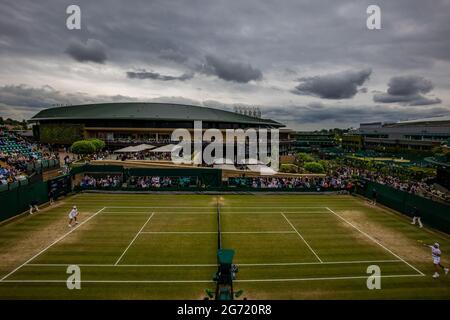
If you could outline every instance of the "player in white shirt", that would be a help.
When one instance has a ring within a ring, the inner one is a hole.
[[[74,220],[75,224],[78,224],[77,218],[78,214],[78,211],[76,206],[73,206],[73,207],[69,214],[69,225],[67,226],[72,227],[72,223]]]
[[[436,242],[434,245],[424,245],[431,248],[432,252],[433,263],[435,268],[435,272],[433,276],[433,278],[438,278],[439,276],[439,272],[438,274],[439,268],[439,267],[444,270],[445,275],[447,275],[449,271],[449,269],[445,267],[441,264],[441,252],[439,243]]]

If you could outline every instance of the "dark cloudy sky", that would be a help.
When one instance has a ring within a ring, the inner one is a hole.
[[[357,127],[360,122],[375,121],[391,121],[450,114],[450,26],[449,22],[450,0],[194,0],[110,0],[82,1],[50,0],[0,0],[0,116],[27,119],[43,108],[56,104],[74,104],[110,101],[164,101],[188,103],[230,109],[235,105],[260,106],[264,116],[286,123],[292,128],[303,130],[337,127]],[[373,31],[366,29],[366,9],[371,4],[380,5],[382,17],[382,29]],[[66,25],[66,9],[71,3],[81,6],[81,30],[67,30]]]

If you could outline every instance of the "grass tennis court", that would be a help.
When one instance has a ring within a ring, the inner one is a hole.
[[[422,246],[421,241],[428,243],[440,242],[443,253],[443,263],[449,265],[450,237],[413,226],[404,217],[378,207],[373,207],[357,197],[330,195],[192,195],[92,194],[85,193],[64,199],[55,206],[0,227],[0,299],[30,298],[35,299],[203,299],[206,289],[214,289],[213,275],[216,270],[217,234],[217,201],[220,205],[223,247],[234,249],[236,253],[234,262],[239,266],[235,290],[243,289],[247,299],[399,299],[422,298],[427,299],[450,299],[450,276],[435,280],[431,278],[433,270],[429,249]],[[81,290],[67,290],[67,267],[74,264],[81,268]],[[371,265],[378,265],[381,270],[381,290],[367,290],[367,267]],[[67,213],[75,203],[80,211],[80,225],[70,230],[67,225]]]

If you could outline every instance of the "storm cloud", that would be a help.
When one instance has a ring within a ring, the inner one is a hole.
[[[171,48],[166,48],[168,49],[162,49],[158,57],[162,59],[175,62],[181,64],[187,61],[188,59],[188,57],[184,54],[181,52]]]
[[[415,106],[437,104],[441,102],[442,99],[424,96],[432,91],[434,87],[431,81],[419,76],[397,76],[391,78],[388,84],[388,88],[386,93],[376,93],[373,98],[374,101],[380,103],[399,103],[404,105]]]
[[[64,51],[74,59],[79,62],[90,62],[101,63],[101,64],[105,62],[107,58],[106,50],[106,46],[100,41],[95,39],[88,39],[85,43],[78,41],[72,41]]]
[[[229,110],[229,105],[245,105],[267,107],[266,116],[282,122],[293,128],[356,125],[360,122],[431,116],[450,109],[450,26],[448,20],[449,0],[376,0],[382,11],[382,29],[371,31],[366,29],[367,9],[373,0],[285,0],[281,2],[276,0],[226,0],[204,1],[130,0],[125,2],[118,0],[76,0],[81,9],[81,30],[67,30],[66,25],[66,7],[74,2],[67,0],[47,0],[43,2],[28,0],[2,0],[0,15],[0,113],[4,116],[28,117],[41,108],[56,104],[92,103],[102,101],[182,101],[206,105],[213,101],[217,107]],[[400,75],[418,75],[426,80],[393,81],[389,87],[390,79]]]
[[[256,81],[261,80],[263,76],[262,72],[258,69],[253,67],[248,63],[247,64],[235,61],[230,61],[211,55],[207,55],[205,58],[205,62],[200,68],[201,72],[206,73],[204,74],[214,75],[226,81],[229,81],[241,83],[247,83],[253,80]]]
[[[326,104],[319,102],[304,104],[294,104],[281,107],[273,105],[258,105],[264,118],[269,118],[280,122],[293,129],[300,130],[309,130],[317,128],[334,127],[346,128],[351,126],[356,127],[362,122],[373,121],[391,121],[404,120],[443,115],[450,113],[450,108],[444,107],[405,108],[401,106],[382,105],[335,105],[334,103]],[[154,102],[177,103],[209,107],[225,110],[232,111],[234,106],[256,106],[253,104],[224,103],[216,100],[198,100],[177,96],[163,96],[156,98],[139,98],[134,96],[114,95],[93,95],[83,92],[64,93],[48,85],[40,87],[32,87],[25,85],[9,85],[0,87],[0,116],[6,117],[13,116],[18,119],[22,119],[21,114],[26,118],[30,118],[40,110],[53,106],[111,102]]]
[[[82,92],[65,93],[58,90],[49,85],[44,85],[41,87],[32,87],[22,84],[17,85],[8,85],[0,87],[0,104],[15,107],[28,107],[35,110],[34,113],[41,109],[53,106],[85,104],[103,102],[114,102],[137,101],[134,97],[118,95],[97,95],[93,96]]]
[[[292,92],[293,93],[299,95],[305,95],[319,97],[325,99],[349,99],[355,96],[358,91],[358,87],[363,85],[366,80],[368,80],[372,72],[371,68],[358,71],[346,71],[332,74],[309,77],[305,77],[298,79],[299,83]]]
[[[162,74],[156,72],[141,70],[143,71],[136,71],[138,72],[130,71],[126,73],[128,78],[133,79],[148,79],[164,81],[171,81],[175,80],[184,81],[191,79],[194,77],[194,73],[185,73],[179,76],[162,75]]]
[[[428,117],[448,115],[450,109],[446,107],[416,108],[407,109],[400,107],[394,107],[386,105],[343,105],[339,106],[333,105],[325,105],[321,103],[312,103],[305,105],[291,105],[283,108],[271,107],[261,107],[264,116],[278,121],[298,130],[310,130],[313,128],[322,128],[326,127],[330,128],[337,127],[341,128],[358,127],[360,123],[381,121],[380,122],[390,121],[393,122],[403,120],[409,120]]]

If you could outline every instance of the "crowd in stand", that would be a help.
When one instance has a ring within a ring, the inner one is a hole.
[[[166,188],[175,187],[185,187],[190,185],[191,179],[188,177],[175,177],[153,176],[144,176],[140,177],[131,177],[126,185],[131,188],[142,189]],[[108,175],[105,177],[96,177],[89,175],[84,175],[79,184],[80,187],[85,189],[94,188],[116,188],[121,187],[122,183],[121,176],[117,175]]]
[[[171,161],[171,153],[164,153],[166,152],[158,153],[154,153],[147,151],[143,152],[129,153],[126,153],[120,154],[116,156],[116,160],[126,161],[127,160],[145,160],[162,161],[160,160],[167,161]]]
[[[143,176],[145,177],[132,177],[129,182],[130,187],[135,187],[140,189],[155,188],[168,187],[172,187],[174,186],[174,182],[173,182],[171,177],[148,176],[147,176]]]
[[[298,189],[324,191],[329,190],[344,190],[351,191],[354,187],[355,180],[361,178],[384,185],[391,187],[398,190],[425,197],[438,198],[445,201],[450,201],[450,195],[439,190],[424,181],[412,181],[414,180],[402,181],[400,178],[389,175],[385,175],[364,169],[350,167],[348,166],[340,166],[329,171],[325,177],[280,177],[230,178],[228,182],[228,186],[241,187],[280,189]]]
[[[84,159],[93,160],[118,160],[122,161],[133,160],[147,160],[160,161],[162,160],[167,161],[171,161],[171,153],[154,153],[147,151],[136,152],[130,153],[123,153],[115,154],[108,150],[100,151],[84,157]]]
[[[369,180],[380,184],[389,186],[398,190],[407,192],[409,193],[427,197],[438,197],[443,199],[441,200],[450,200],[450,195],[449,195],[438,190],[432,185],[427,184],[425,181],[411,181],[413,180],[405,181],[401,181],[399,178],[387,175],[387,176],[372,174],[367,174],[363,176],[363,177]]]
[[[229,186],[235,186],[256,188],[285,189],[298,189],[324,191],[327,190],[346,190],[350,191],[353,190],[353,183],[348,179],[344,179],[338,176],[328,176],[324,177],[265,177],[243,178],[229,178]]]
[[[128,183],[129,186],[133,188],[143,189],[156,188],[184,187],[188,187],[191,183],[190,177],[172,177],[150,176],[144,176],[142,177],[131,177]]]
[[[343,178],[362,178],[377,183],[391,187],[398,190],[426,197],[436,197],[446,201],[450,201],[450,195],[435,188],[433,185],[426,183],[426,179],[421,181],[407,180],[402,180],[398,177],[395,177],[391,175],[385,175],[365,169],[355,168],[347,166],[342,166],[335,169],[333,171]]]
[[[0,167],[0,185],[3,185],[14,182],[23,177],[23,173],[22,175],[16,168],[12,167],[6,168]]]
[[[82,178],[82,179],[80,183],[80,187],[85,188],[116,188],[121,186],[121,176],[117,175],[108,175],[105,177],[99,177],[97,178],[92,176],[86,175]]]
[[[43,152],[43,147],[35,143],[31,143],[9,131],[0,130],[0,184],[4,184],[13,182],[26,176],[29,164],[32,164],[32,168],[43,160],[49,160],[58,159],[58,154],[49,152]]]
[[[228,182],[228,186],[270,189],[297,189],[322,191],[329,190],[352,190],[356,179],[361,178],[413,194],[450,201],[450,194],[440,190],[425,180],[416,181],[402,179],[394,174],[381,173],[376,170],[365,169],[346,164],[331,168],[324,177],[252,177],[230,178]],[[59,159],[58,153],[46,151],[44,147],[35,143],[31,143],[12,132],[0,129],[0,185],[14,182],[23,178],[30,174],[30,168],[38,167],[30,164],[37,164],[44,160],[54,160]],[[175,178],[171,177],[145,176],[147,177],[132,177],[128,183],[130,186],[142,189],[152,188],[181,187],[190,185],[190,177]],[[91,160],[115,159],[120,160],[171,160],[171,153],[154,153],[147,150],[135,153],[114,154],[107,150],[98,152],[90,156]],[[121,176],[110,176],[99,178],[86,175],[80,183],[80,187],[121,187]],[[72,160],[68,155],[64,158],[63,173],[67,173]]]

